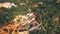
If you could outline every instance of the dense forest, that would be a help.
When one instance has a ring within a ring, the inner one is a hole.
[[[29,8],[31,9],[31,11],[36,13],[37,15],[37,19],[42,23],[42,27],[41,28],[43,29],[39,30],[34,30],[30,33],[33,34],[60,34],[60,0],[0,0],[0,3],[9,2],[15,3],[17,6],[18,7],[13,7],[9,9],[5,8],[0,8],[0,26],[2,26],[6,25],[13,22],[11,21],[13,20],[15,15],[22,14],[26,14],[27,13]],[[24,5],[20,5],[20,3],[24,3]],[[44,29],[45,29],[45,30],[44,31]]]

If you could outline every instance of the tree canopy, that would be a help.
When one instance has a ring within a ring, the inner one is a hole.
[[[60,1],[59,0],[0,0],[1,3],[6,2],[11,2],[16,4],[18,6],[16,7],[17,8],[13,7],[9,9],[4,8],[0,8],[0,26],[5,25],[10,23],[10,21],[12,21],[15,15],[22,14],[26,14],[28,9],[31,8],[32,10],[33,13],[34,11],[37,15],[37,19],[43,23],[43,25],[42,23],[43,27],[47,30],[46,31],[40,30],[42,31],[37,30],[39,31],[33,31],[31,34],[38,34],[36,33],[40,34],[60,34]],[[25,3],[27,5],[20,5],[20,3]],[[40,3],[43,2],[42,4]],[[58,4],[57,2],[58,1]],[[35,32],[35,33],[34,33],[34,32]]]

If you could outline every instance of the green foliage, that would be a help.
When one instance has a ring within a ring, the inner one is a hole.
[[[0,25],[3,24],[1,25],[6,24],[11,20],[13,20],[14,16],[20,14],[26,14],[28,9],[29,8],[33,9],[31,10],[34,11],[36,13],[39,21],[42,21],[43,25],[42,23],[43,27],[47,30],[45,31],[36,31],[36,30],[31,33],[31,34],[60,34],[60,26],[59,28],[60,24],[59,21],[60,23],[59,18],[60,20],[60,4],[56,2],[58,0],[27,0],[30,2],[26,4],[28,5],[20,6],[19,3],[22,2],[26,3],[26,0],[0,0],[0,2],[7,2],[7,1],[9,2],[13,2],[17,4],[18,6],[19,7],[15,8],[14,7],[10,9],[0,8],[4,11],[2,12],[0,12]],[[39,2],[42,1],[43,3],[43,5],[38,5],[38,7],[36,8],[32,8],[32,5]],[[31,6],[31,7],[30,8],[30,6]],[[58,18],[58,19],[57,20],[57,18]],[[37,33],[37,32],[38,32],[39,33]]]

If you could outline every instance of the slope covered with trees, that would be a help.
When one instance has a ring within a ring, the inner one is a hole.
[[[1,3],[6,2],[12,2],[16,4],[17,5],[16,9],[15,7],[13,7],[9,9],[4,8],[0,8],[0,26],[8,24],[13,22],[11,21],[13,20],[15,15],[22,14],[26,14],[29,8],[31,8],[32,12],[35,12],[37,14],[37,18],[41,23],[42,21],[42,26],[43,26],[41,30],[35,30],[30,33],[33,34],[60,34],[60,0],[0,0]],[[20,5],[20,3],[25,3],[22,5]],[[46,29],[46,31],[43,30]]]

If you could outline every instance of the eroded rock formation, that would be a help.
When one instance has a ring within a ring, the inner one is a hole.
[[[38,29],[38,27],[40,27],[41,24],[36,20],[36,15],[34,14],[34,12],[28,13],[26,15],[17,15],[17,16],[16,15],[13,21],[14,22],[13,24],[10,24],[6,26],[1,29],[0,32],[2,34],[3,33],[4,34],[5,32],[7,32],[7,34],[29,34],[29,31],[34,30],[34,29]],[[40,29],[41,29],[41,28]],[[4,32],[4,33],[3,32]]]
[[[12,7],[12,6],[16,7],[18,6],[13,3],[7,2],[3,3],[0,3],[0,8],[3,7],[8,9]]]

